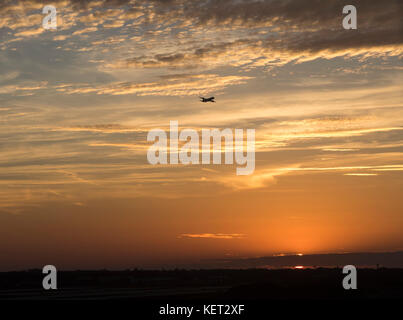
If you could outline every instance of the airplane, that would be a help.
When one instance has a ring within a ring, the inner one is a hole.
[[[214,97],[206,98],[202,97],[198,97],[202,100],[199,100],[204,103],[211,102],[215,103],[217,101],[213,100],[216,98]]]

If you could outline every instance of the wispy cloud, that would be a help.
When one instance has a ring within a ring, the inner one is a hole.
[[[182,234],[177,237],[180,238],[193,238],[212,239],[240,239],[245,237],[247,235],[243,234],[233,234],[215,233],[204,233],[200,234]]]
[[[369,173],[347,173],[343,175],[347,176],[376,176],[379,174]]]
[[[230,86],[242,84],[253,77],[246,76],[221,76],[214,74],[200,74],[183,77],[171,77],[167,79],[162,79],[156,82],[142,83],[126,82],[114,83],[107,85],[102,85],[97,87],[87,86],[75,86],[59,88],[56,90],[69,94],[81,94],[92,93],[108,95],[124,95],[135,94],[139,96],[183,96],[196,95],[202,93],[222,90]]]

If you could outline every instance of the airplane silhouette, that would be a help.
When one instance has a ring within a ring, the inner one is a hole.
[[[202,97],[198,97],[202,100],[199,100],[204,103],[211,102],[215,103],[217,101],[213,100],[216,98],[214,97],[206,98]]]

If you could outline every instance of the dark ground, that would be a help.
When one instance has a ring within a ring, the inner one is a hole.
[[[260,269],[240,270],[199,270],[145,271],[139,270],[117,271],[64,271],[58,272],[58,289],[48,291],[42,290],[42,280],[44,276],[40,270],[0,273],[0,300],[35,300],[39,299],[68,300],[132,299],[153,300],[202,300],[206,299],[247,300],[259,300],[318,299],[322,300],[381,299],[403,299],[403,269],[358,269],[357,280],[358,290],[344,290],[342,286],[344,275],[341,269],[336,268],[332,269],[319,268],[300,270],[287,269],[273,270]]]
[[[58,289],[49,291],[42,290],[42,280],[44,276],[40,270],[0,273],[0,314],[9,314],[22,319],[38,317],[53,319],[65,318],[72,319],[125,319],[142,320],[165,319],[250,319],[255,320],[280,318],[285,319],[306,317],[310,319],[343,318],[363,318],[365,314],[383,319],[392,318],[394,314],[401,314],[401,302],[403,302],[403,269],[358,269],[357,280],[358,290],[343,290],[342,281],[345,276],[339,268],[329,269],[319,268],[300,270],[288,269],[270,270],[260,269],[238,270],[202,270],[144,271],[140,270],[120,271],[80,271],[58,272]],[[209,304],[234,305],[242,305],[245,311],[241,314],[223,315],[204,314],[203,308]],[[167,305],[171,306],[188,306],[200,311],[193,313],[191,317],[184,315],[160,315],[160,310]]]

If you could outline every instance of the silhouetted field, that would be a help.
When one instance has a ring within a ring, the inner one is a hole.
[[[40,270],[0,273],[0,300],[26,300],[39,299],[74,300],[127,299],[164,300],[218,300],[236,301],[306,299],[336,300],[341,299],[403,299],[403,269],[358,269],[358,290],[343,290],[342,281],[345,276],[339,268],[328,269],[322,268],[301,270],[287,269],[274,270],[260,269],[236,270],[183,270],[161,271],[130,270],[126,271],[62,271],[58,273],[58,290],[46,291],[42,289],[42,280],[44,276]]]

